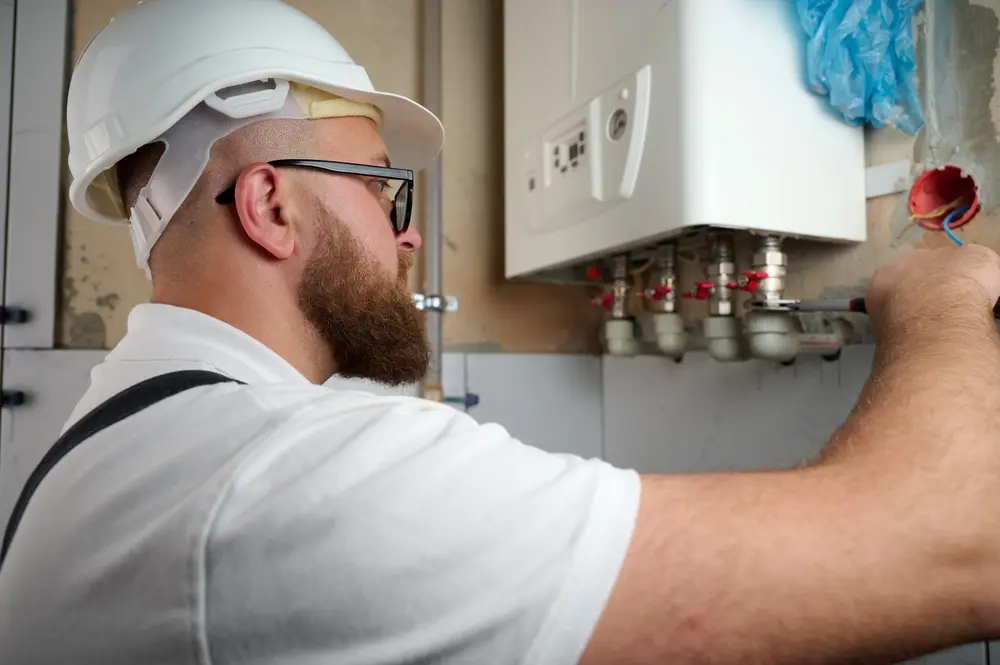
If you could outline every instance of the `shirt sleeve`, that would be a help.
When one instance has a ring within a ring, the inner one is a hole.
[[[639,475],[598,460],[544,452],[514,439],[499,425],[483,425],[448,407],[405,398],[382,398],[374,408],[359,400],[356,408],[329,415],[319,408],[284,425],[254,448],[233,471],[232,488],[212,521],[204,555],[206,607],[204,628],[213,663],[334,662],[368,665],[407,662],[572,664],[578,661],[609,597],[630,541],[639,503]]]

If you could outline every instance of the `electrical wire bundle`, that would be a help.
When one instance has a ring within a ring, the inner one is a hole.
[[[935,231],[942,231],[955,243],[960,246],[964,245],[963,241],[956,236],[951,227],[952,223],[969,209],[970,202],[967,197],[963,196],[928,213],[914,213],[910,215],[910,223],[903,231],[900,236],[913,225],[918,225],[925,229]]]

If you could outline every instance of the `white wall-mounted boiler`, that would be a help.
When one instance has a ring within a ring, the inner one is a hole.
[[[667,239],[694,227],[714,227],[841,242],[860,242],[866,238],[863,129],[847,125],[806,87],[804,45],[791,0],[505,0],[505,154],[506,276],[523,276]]]

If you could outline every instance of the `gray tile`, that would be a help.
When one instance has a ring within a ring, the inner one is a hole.
[[[478,422],[497,422],[526,444],[552,452],[575,454],[586,458],[600,457],[602,452],[601,401],[601,359],[597,356],[544,354],[467,354],[467,389],[480,397],[480,404],[468,411]]]
[[[850,412],[870,371],[872,349],[867,347],[848,347],[838,362],[826,362],[816,358],[804,358],[790,368],[759,361],[727,364],[717,362],[704,353],[692,353],[679,364],[659,357],[605,358],[603,391],[605,454],[609,462],[644,472],[678,472],[757,469],[792,466],[814,456]]]
[[[913,660],[907,661],[908,665],[985,665],[988,661],[986,653],[986,645],[981,643],[965,645]]]

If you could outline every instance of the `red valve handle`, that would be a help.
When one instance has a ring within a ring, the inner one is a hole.
[[[755,292],[759,287],[761,281],[768,278],[768,273],[760,271],[746,271],[738,282],[731,281],[725,284],[725,287],[732,290],[741,290],[749,292]],[[696,290],[694,293],[687,291],[681,294],[681,298],[693,298],[703,300],[707,299],[712,290],[717,286],[714,282],[706,281],[696,282]]]
[[[609,309],[612,307],[614,300],[614,296],[611,294],[604,294],[600,296],[591,300],[591,304],[599,306],[605,309]]]
[[[640,291],[635,294],[638,297],[648,298],[655,301],[662,300],[664,297],[672,292],[672,288],[659,284],[644,291]]]
[[[744,273],[739,286],[740,289],[747,292],[755,292],[759,287],[760,281],[768,278],[768,274],[766,272],[756,271],[749,271]]]
[[[706,300],[715,286],[715,282],[705,281],[696,282],[696,290],[692,295],[692,292],[686,292],[682,293],[682,298],[693,298],[701,300]]]

